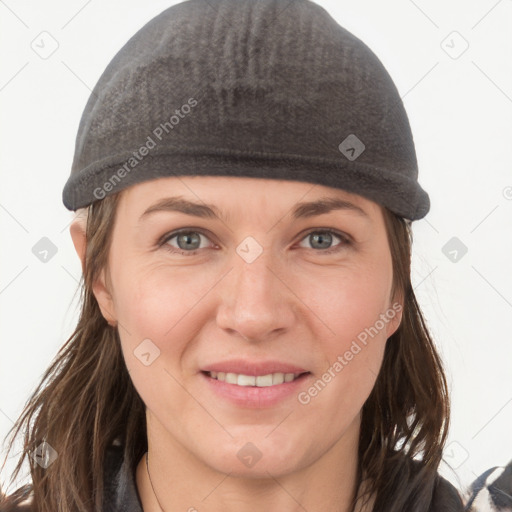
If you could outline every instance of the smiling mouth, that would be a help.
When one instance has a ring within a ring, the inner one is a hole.
[[[230,384],[246,387],[268,387],[277,386],[286,383],[292,382],[301,378],[302,378],[311,372],[293,373],[275,373],[258,376],[251,376],[242,374],[208,371],[203,371],[202,373],[213,379]]]

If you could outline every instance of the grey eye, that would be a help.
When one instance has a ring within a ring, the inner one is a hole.
[[[333,236],[327,232],[314,232],[309,234],[306,238],[310,238],[312,247],[317,248],[326,249],[324,248],[329,248],[333,240]]]
[[[201,248],[201,240],[202,234],[197,232],[181,232],[183,233],[178,233],[170,237],[167,241],[169,244],[171,240],[176,239],[177,247],[173,244],[172,246],[185,251],[192,251]]]
[[[197,249],[196,244],[200,245],[200,238],[197,234],[191,233],[193,234],[181,234],[177,236],[178,246],[182,249]]]
[[[341,249],[345,246],[349,245],[349,242],[347,238],[330,230],[315,230],[317,231],[312,231],[303,238],[302,245],[305,240],[309,240],[312,249],[323,249],[323,251],[317,251],[320,252],[329,253],[334,250]],[[334,240],[338,239],[339,244],[332,245]]]

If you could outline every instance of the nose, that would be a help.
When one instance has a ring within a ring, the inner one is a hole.
[[[281,335],[291,328],[297,322],[296,313],[298,309],[296,305],[296,297],[287,282],[286,272],[283,263],[278,261],[278,257],[272,253],[272,249],[264,249],[260,255],[252,262],[247,261],[236,252],[232,259],[232,269],[221,284],[219,305],[217,315],[217,326],[232,333],[236,333],[247,340],[252,342],[263,341],[276,336]]]

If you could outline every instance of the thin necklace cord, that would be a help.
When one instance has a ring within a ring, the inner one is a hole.
[[[146,452],[146,466],[149,479],[154,495],[162,512],[166,512],[165,511],[160,502],[157,495],[152,482],[150,474],[149,469],[148,452]]]
[[[149,470],[149,456],[147,451],[146,453],[146,464],[147,472],[151,487],[158,504],[162,512],[166,512],[165,511],[160,502],[157,495],[152,482]],[[355,503],[354,505],[351,512],[355,512]]]

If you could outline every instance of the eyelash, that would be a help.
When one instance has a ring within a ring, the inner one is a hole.
[[[158,247],[162,247],[166,250],[173,254],[186,254],[186,256],[194,256],[202,249],[197,249],[192,251],[188,251],[175,248],[167,243],[172,239],[182,234],[191,234],[198,233],[208,238],[208,236],[200,230],[192,229],[183,229],[166,234],[162,237],[158,243]],[[303,240],[313,233],[326,234],[332,234],[341,240],[341,243],[331,248],[325,249],[324,250],[320,249],[316,250],[312,248],[313,251],[324,254],[332,254],[352,245],[351,239],[346,235],[338,231],[330,229],[319,229],[317,228],[306,233],[300,241]]]

